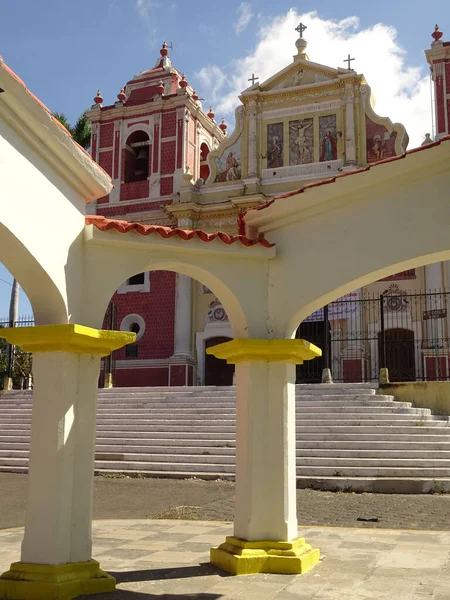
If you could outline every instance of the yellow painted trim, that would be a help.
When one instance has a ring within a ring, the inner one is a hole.
[[[249,542],[232,536],[228,536],[225,543],[211,549],[210,554],[211,563],[234,575],[242,575],[258,573],[287,574],[302,574],[310,570],[320,559],[320,551],[311,547],[303,538],[298,538],[289,542],[263,541],[257,541]]]
[[[30,564],[18,562],[11,565],[11,569],[0,577],[0,598],[11,600],[71,600],[79,596],[111,592],[115,590],[116,582],[114,578],[101,570],[98,562],[93,559],[87,562],[72,563],[60,565],[50,565]]]
[[[122,332],[96,329],[75,324],[61,324],[30,327],[0,328],[0,336],[6,339],[9,343],[20,346],[27,352],[55,352],[59,351],[83,354],[92,354],[102,356],[110,355],[110,352],[135,341],[136,334],[132,332]]]
[[[304,360],[310,360],[322,355],[322,351],[319,348],[303,339],[279,339],[275,340],[257,339],[238,338],[206,349],[206,353],[213,355],[220,359],[226,359],[228,364],[236,364],[242,362],[253,361],[276,362],[286,362],[296,364],[302,364]]]

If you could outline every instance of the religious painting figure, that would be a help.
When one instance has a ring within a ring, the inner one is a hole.
[[[397,132],[390,134],[386,127],[383,125],[375,123],[366,116],[366,134],[367,156],[367,162],[370,163],[376,162],[396,155],[395,144]]]
[[[215,182],[226,182],[238,180],[241,178],[241,170],[240,147],[240,140],[238,140],[227,149],[225,151],[221,157],[215,159],[217,168],[217,173]]]
[[[275,124],[271,124],[267,126],[267,168],[276,168],[283,167],[283,123],[277,123]]]
[[[308,118],[306,119],[291,121],[289,124],[289,164],[292,165],[306,164],[314,162],[314,143],[313,118]]]
[[[320,162],[335,160],[337,159],[337,143],[336,120],[336,115],[327,115],[329,116],[320,117],[319,120],[320,153]]]

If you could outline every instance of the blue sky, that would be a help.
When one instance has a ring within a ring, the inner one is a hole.
[[[34,93],[54,111],[64,112],[72,123],[91,103],[99,87],[107,104],[114,102],[121,87],[136,73],[154,66],[162,41],[173,42],[175,50],[170,54],[174,64],[198,90],[206,108],[212,103],[216,109],[217,118],[224,116],[233,126],[233,108],[238,104],[237,95],[253,71],[263,79],[289,63],[292,58],[296,36],[292,26],[300,16],[309,27],[305,33],[311,60],[338,67],[349,51],[356,59],[353,68],[365,74],[377,99],[376,111],[405,122],[415,146],[430,127],[427,68],[423,52],[429,46],[434,23],[439,23],[446,39],[450,39],[450,12],[447,0],[430,0],[425,3],[408,0],[380,0],[376,3],[332,0],[294,2],[282,0],[242,1],[197,0],[188,3],[184,0],[80,0],[76,3],[59,0],[0,0],[2,32],[0,42],[0,53]],[[10,291],[10,275],[0,265],[0,316],[7,315]],[[21,314],[31,311],[22,293]]]

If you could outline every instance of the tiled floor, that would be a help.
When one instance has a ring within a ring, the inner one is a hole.
[[[236,598],[243,600],[295,600],[304,599],[325,600],[380,599],[411,600],[450,600],[450,532],[328,528],[304,528],[299,531],[313,545],[321,549],[323,560],[311,571],[303,576],[257,575],[237,577],[229,576],[208,564],[209,546],[221,543],[233,531],[230,523],[213,522],[160,520],[113,520],[94,522],[94,556],[103,567],[117,578],[118,588],[115,593],[84,597],[93,600],[147,600],[161,598],[173,600],[194,599],[206,600]],[[0,568],[6,570],[11,562],[18,560],[23,529],[0,531]]]

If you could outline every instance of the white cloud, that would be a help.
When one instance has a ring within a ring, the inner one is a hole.
[[[136,7],[138,12],[142,18],[148,18],[150,10],[152,6],[152,0],[136,0]]]
[[[237,10],[237,20],[233,24],[236,34],[238,35],[247,28],[253,16],[253,13],[250,6],[249,2],[242,2]]]
[[[366,77],[376,101],[375,109],[378,114],[404,124],[410,136],[410,148],[420,145],[426,132],[431,132],[431,116],[428,75],[425,56],[420,66],[407,66],[405,52],[396,39],[396,29],[385,24],[379,23],[361,30],[358,17],[354,16],[338,21],[321,19],[316,12],[299,15],[293,8],[289,12],[269,21],[261,19],[258,41],[252,53],[243,58],[233,60],[223,68],[213,65],[204,68],[197,74],[202,84],[202,92],[218,102],[216,112],[225,114],[228,119],[232,118],[235,107],[239,105],[238,94],[249,86],[248,79],[253,71],[261,83],[289,64],[292,56],[296,53],[295,42],[298,37],[295,28],[301,20],[308,25],[304,36],[308,42],[307,52],[311,61],[334,67],[345,67],[344,59],[349,53],[356,59],[351,66]]]

